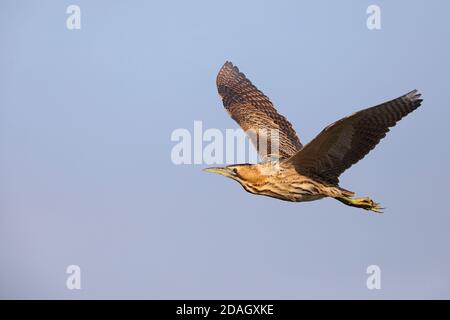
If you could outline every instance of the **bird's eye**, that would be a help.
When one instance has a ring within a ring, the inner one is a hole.
[[[235,174],[239,173],[238,172],[237,168],[233,168],[233,173]]]

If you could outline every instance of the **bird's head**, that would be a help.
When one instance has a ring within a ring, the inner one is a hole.
[[[259,165],[255,164],[237,164],[223,167],[219,167],[207,168],[203,171],[219,174],[237,181],[247,190],[248,185],[256,184],[264,178],[260,170]]]

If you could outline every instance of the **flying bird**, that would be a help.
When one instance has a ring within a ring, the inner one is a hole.
[[[239,69],[230,62],[226,62],[217,75],[216,84],[226,110],[242,129],[247,132],[252,143],[256,148],[262,162],[255,164],[236,164],[223,167],[207,168],[205,171],[219,174],[238,181],[247,192],[293,202],[311,201],[331,197],[347,205],[375,212],[381,213],[383,208],[369,197],[359,198],[354,197],[355,193],[339,186],[339,178],[342,173],[360,160],[371,151],[398,121],[419,107],[422,101],[417,89],[397,98],[370,108],[364,109],[329,125],[324,129],[310,142],[303,146],[290,122],[276,110],[270,99],[254,86]]]

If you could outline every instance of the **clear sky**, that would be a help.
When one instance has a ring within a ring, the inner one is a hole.
[[[196,1],[4,1],[0,5],[0,298],[211,298],[297,299],[302,298],[450,298],[450,214],[448,206],[449,120],[450,33],[448,1]],[[174,165],[171,160],[171,133],[178,128],[193,129],[195,119],[203,121],[204,128],[237,128],[223,109],[215,87],[215,77],[224,60],[232,60],[257,85],[292,122],[304,144],[314,137],[324,126],[355,111],[401,95],[417,87],[423,94],[424,106],[400,122],[371,154],[343,175],[340,184],[362,196],[370,196],[387,208],[383,216],[372,215],[330,199],[307,203],[290,203],[248,194],[236,182],[200,171],[207,165]],[[81,7],[81,30],[66,29],[66,8],[73,3]],[[81,290],[66,289],[66,267],[75,264],[81,267]],[[381,290],[366,289],[366,267],[377,264],[381,269]],[[366,8],[373,3],[381,7],[381,30],[368,30]]]

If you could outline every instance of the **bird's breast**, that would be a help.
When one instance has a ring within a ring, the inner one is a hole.
[[[323,198],[324,196],[321,192],[321,184],[309,178],[290,171],[281,170],[275,174],[265,176],[265,179],[260,179],[258,183],[254,183],[243,185],[245,190],[254,194],[267,196],[287,201],[296,202],[311,201]]]

